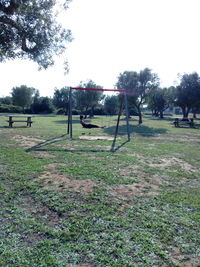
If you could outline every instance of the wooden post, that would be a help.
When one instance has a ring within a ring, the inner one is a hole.
[[[28,116],[27,119],[27,126],[30,127],[31,127],[31,122],[32,124],[31,117],[32,116]]]
[[[9,127],[12,127],[13,122],[12,121],[12,116],[9,116]]]

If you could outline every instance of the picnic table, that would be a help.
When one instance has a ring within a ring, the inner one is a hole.
[[[194,127],[194,123],[193,119],[184,119],[180,120],[179,118],[175,118],[174,122],[173,122],[175,127],[180,127],[182,125],[188,125],[190,127]]]
[[[28,115],[29,116],[22,116],[18,115],[20,116],[14,115],[14,116],[12,115],[8,117],[8,121],[7,122],[9,123],[9,127],[13,127],[13,124],[16,122],[25,122],[27,125],[27,127],[31,127],[32,122],[33,124],[32,117]]]

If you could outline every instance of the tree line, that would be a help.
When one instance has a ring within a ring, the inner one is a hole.
[[[142,124],[142,110],[146,107],[149,111],[150,109],[153,116],[158,116],[162,119],[166,109],[172,108],[177,106],[181,108],[183,116],[183,118],[188,118],[189,113],[192,112],[194,117],[200,110],[200,77],[196,72],[189,74],[184,74],[180,77],[178,85],[166,88],[161,88],[158,75],[153,73],[150,69],[146,68],[138,72],[134,71],[125,71],[119,74],[115,89],[125,89],[127,95],[130,115],[138,116],[138,122]],[[60,89],[55,88],[53,97],[41,97],[39,91],[40,90],[23,85],[22,86],[12,88],[11,96],[8,96],[0,98],[0,112],[6,112],[5,107],[15,108],[16,110],[17,107],[19,112],[40,113],[50,113],[55,112],[58,114],[67,114],[69,106],[69,87],[64,87]],[[86,116],[93,116],[94,114],[103,115],[115,115],[118,111],[121,94],[113,95],[106,95],[101,91],[79,90],[73,90],[72,98],[73,106],[73,114],[83,114]],[[88,88],[104,88],[91,80],[85,83],[81,82],[77,87]]]

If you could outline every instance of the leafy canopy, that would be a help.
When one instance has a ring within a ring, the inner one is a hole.
[[[155,87],[151,88],[149,93],[147,103],[148,101],[148,108],[152,110],[153,115],[158,116],[160,116],[160,118],[163,118],[163,114],[166,109],[173,105],[174,101],[174,87],[164,88]]]
[[[66,46],[66,42],[68,42],[72,39],[70,31],[62,28],[62,27],[56,20],[58,13],[58,9],[60,9],[57,4],[56,0],[0,0],[0,60],[1,62],[7,59],[13,59],[17,58],[30,59],[38,63],[41,68],[46,68],[49,66],[54,64],[53,56],[61,54],[65,51]],[[64,4],[66,8],[71,0],[65,0]]]
[[[28,87],[26,85],[22,85],[19,87],[13,87],[11,95],[12,93],[13,104],[19,106],[20,106],[24,109],[30,107],[31,104],[33,99],[32,98],[33,94],[35,90],[34,88]]]
[[[180,84],[176,87],[176,98],[175,102],[177,106],[181,107],[183,113],[183,117],[187,118],[189,113],[191,110],[192,109],[198,108],[200,105],[200,79],[199,75],[195,72],[190,74],[185,74],[181,76]]]
[[[92,114],[92,111],[97,104],[103,99],[103,91],[82,90],[75,90],[73,94],[73,96],[75,103],[76,109],[80,110],[81,113],[87,115],[88,115],[88,111],[90,110]],[[90,80],[84,84],[82,81],[78,87],[85,88],[98,88],[102,89],[103,87],[94,83],[92,80]]]
[[[69,89],[68,87],[64,87],[60,89],[55,89],[53,99],[53,103],[57,109],[58,108],[63,109],[63,112],[67,113],[69,101]]]
[[[130,105],[131,105],[136,108],[137,111],[139,115],[139,123],[142,123],[142,119],[141,108],[142,106],[146,101],[149,90],[153,87],[157,87],[159,83],[159,80],[156,74],[152,73],[150,69],[148,68],[144,68],[146,69],[139,71],[141,72],[130,71],[126,71],[120,74],[116,85],[118,89],[125,89],[128,95],[129,106]]]

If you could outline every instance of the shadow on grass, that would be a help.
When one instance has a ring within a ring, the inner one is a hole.
[[[200,122],[199,124],[195,123],[194,128],[194,129],[197,128],[195,129],[200,129]]]
[[[182,129],[180,128],[184,129],[182,128],[187,129],[185,128],[190,129],[200,129],[200,124],[194,123],[194,126],[192,127],[187,126],[189,125],[181,125],[178,127],[175,128],[179,128]]]
[[[2,128],[7,129],[14,129],[18,128],[16,129],[23,128],[26,129],[24,128],[29,128],[31,127],[23,126],[12,126],[14,127],[6,126],[0,126],[0,129],[4,129]]]
[[[155,116],[149,117],[147,116],[146,118],[153,120],[159,121],[163,122],[161,121],[167,121],[171,122],[175,120],[174,119],[173,117],[162,117],[164,118],[156,117]]]
[[[73,142],[73,138],[72,140],[68,139],[68,135],[66,134],[59,136],[49,139],[34,146],[30,148],[26,149],[26,152],[36,151],[53,152],[69,152],[73,153],[82,152],[115,152],[125,145],[128,141],[129,142],[128,140],[124,142],[116,147],[113,148],[111,144],[109,149],[73,149],[57,148],[59,147],[53,148],[45,148],[49,145],[50,145],[64,141]]]
[[[136,133],[142,136],[153,136],[157,134],[163,134],[167,132],[168,131],[164,128],[156,128],[150,127],[143,125],[131,125],[129,126],[130,132],[130,134],[135,133]],[[104,131],[106,134],[113,135],[115,131],[116,127],[115,126],[111,126],[104,129]],[[127,133],[127,129],[125,125],[121,126],[119,126],[118,136],[119,135],[126,135]]]
[[[55,120],[54,123],[59,124],[66,124],[67,125],[68,124],[68,120],[66,119],[64,120]],[[80,123],[80,120],[73,120],[73,124],[77,124]]]

